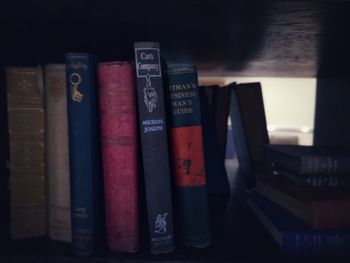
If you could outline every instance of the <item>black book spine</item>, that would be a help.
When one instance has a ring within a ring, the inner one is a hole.
[[[8,130],[7,109],[6,90],[5,75],[3,70],[1,70],[0,75],[0,127],[1,125],[0,134],[0,143],[1,147],[0,156],[0,244],[4,241],[8,240],[10,236],[10,231],[9,233],[10,225],[10,205],[8,185],[9,177],[8,163],[9,159],[9,141]]]
[[[137,95],[139,123],[145,184],[149,230],[151,241],[151,252],[154,254],[166,253],[174,250],[173,235],[173,220],[170,177],[169,159],[167,133],[162,74],[161,68],[159,44],[139,42],[134,44],[136,73]]]

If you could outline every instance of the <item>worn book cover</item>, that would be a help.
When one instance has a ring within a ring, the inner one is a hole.
[[[67,53],[66,58],[67,109],[68,116],[69,151],[71,196],[72,242],[73,252],[77,255],[85,256],[94,254],[100,242],[98,238],[103,228],[101,218],[103,211],[101,211],[102,191],[102,173],[101,169],[99,136],[98,107],[97,86],[95,80],[96,76],[95,61],[92,55],[85,53]]]
[[[105,195],[106,218],[107,236],[109,249],[123,252],[133,252],[137,251],[139,247],[138,202],[138,189],[137,132],[135,86],[135,80],[134,67],[131,63],[125,62],[109,62],[98,64],[98,77],[100,124],[101,135],[102,157]]]
[[[43,88],[43,76],[41,67],[6,67],[7,104],[8,108],[8,128],[10,152],[9,161],[10,178],[9,183],[11,205],[11,222],[10,231],[13,239],[40,237],[46,235],[47,226],[46,209],[46,190],[45,167],[45,137],[44,116],[43,101],[44,103]]]
[[[211,242],[211,238],[209,226],[208,203],[207,199],[206,178],[203,141],[201,121],[201,116],[200,101],[198,87],[198,81],[196,68],[191,66],[183,66],[181,67],[172,67],[167,69],[167,84],[166,89],[167,99],[168,117],[172,166],[177,198],[176,202],[181,223],[180,228],[182,232],[182,241],[186,246],[202,248],[207,247]]]
[[[67,104],[65,64],[49,64],[45,66],[45,105],[46,113],[45,117],[46,137],[46,166],[48,186],[47,192],[48,196],[48,234],[51,239],[67,242],[71,242],[70,194],[69,159],[68,138]]]

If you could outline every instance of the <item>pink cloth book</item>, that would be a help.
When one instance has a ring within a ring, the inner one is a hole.
[[[99,98],[102,153],[105,195],[107,238],[109,249],[124,252],[134,252],[138,250],[139,245],[138,222],[137,178],[137,134],[135,88],[135,80],[133,66],[127,62],[110,62],[108,63],[99,63],[98,68]]]

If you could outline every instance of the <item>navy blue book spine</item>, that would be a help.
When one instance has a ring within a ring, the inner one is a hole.
[[[163,84],[159,44],[147,42],[139,42],[134,44],[135,53],[136,81],[137,86],[136,91],[137,96],[139,124],[141,143],[143,168],[145,183],[149,231],[151,242],[151,252],[154,254],[166,253],[174,250],[173,235],[173,221],[169,158],[167,132]]]
[[[235,88],[237,84],[232,83],[228,85],[230,85],[231,89],[230,116],[232,128],[232,135],[236,153],[239,165],[239,171],[242,176],[246,179],[252,176],[251,161],[245,133],[244,126],[242,118],[238,100]]]
[[[177,197],[177,205],[179,209],[179,215],[183,242],[186,246],[202,248],[207,247],[211,242],[209,223],[207,193],[203,141],[201,119],[201,113],[197,73],[196,68],[191,66],[182,66],[168,69],[167,73],[168,82],[166,87],[169,131],[171,144],[173,174],[176,187]]]
[[[81,256],[86,256],[94,254],[96,246],[96,222],[99,211],[97,206],[97,202],[99,181],[101,177],[99,154],[98,116],[97,93],[97,89],[95,79],[95,66],[94,57],[89,54],[83,53],[67,53],[66,58],[67,96],[67,108],[69,132],[70,177],[71,191],[72,244],[74,254]]]
[[[350,231],[342,229],[340,230],[314,230],[303,222],[289,213],[278,205],[256,192],[250,192],[247,197],[249,202],[253,203],[254,211],[271,232],[274,235],[278,234],[280,238],[277,238],[283,253],[289,255],[308,255],[312,256],[319,255],[350,255]]]

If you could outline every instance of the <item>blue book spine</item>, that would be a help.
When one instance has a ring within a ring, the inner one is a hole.
[[[97,190],[99,177],[101,177],[100,169],[98,135],[98,123],[97,116],[98,112],[97,99],[97,93],[95,79],[95,66],[94,59],[91,55],[83,53],[68,53],[66,56],[67,92],[67,104],[69,135],[69,140],[71,199],[72,235],[72,244],[74,254],[81,256],[93,255],[95,249],[95,245],[97,206]]]
[[[235,88],[236,84],[232,82],[231,87],[231,94],[230,113],[230,117],[232,125],[232,134],[234,146],[236,153],[239,165],[239,170],[244,179],[244,183],[247,183],[248,180],[247,177],[252,177],[251,162],[245,132],[242,118],[238,100]]]
[[[283,236],[283,245],[282,249],[284,254],[293,255],[349,255],[350,241],[350,232],[345,232],[340,231],[338,232],[328,232],[324,233],[310,232],[292,233],[284,232],[282,236]]]
[[[333,230],[317,230],[313,229],[300,220],[289,213],[281,207],[260,194],[255,192],[250,192],[247,197],[248,203],[260,220],[270,232],[279,244],[283,253],[289,255],[307,255],[311,256],[320,255],[350,255],[350,233],[349,229]]]

